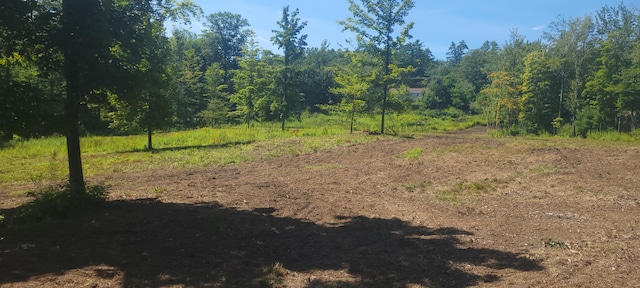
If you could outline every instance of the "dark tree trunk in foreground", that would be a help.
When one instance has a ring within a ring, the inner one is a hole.
[[[85,184],[81,156],[79,121],[79,97],[73,95],[76,91],[71,91],[74,89],[68,78],[67,83],[67,97],[65,111],[66,141],[68,158],[69,178],[69,182],[74,191],[80,192],[84,191]]]
[[[64,0],[62,4],[63,12],[62,30],[63,34],[61,46],[64,57],[64,73],[66,81],[66,93],[64,117],[66,134],[69,172],[69,183],[73,191],[80,193],[85,192],[85,184],[81,156],[79,118],[81,105],[85,94],[87,83],[87,72],[92,69],[97,69],[88,62],[96,60],[100,43],[98,39],[99,31],[92,31],[101,29],[95,25],[97,21],[100,7],[100,3],[95,0]]]

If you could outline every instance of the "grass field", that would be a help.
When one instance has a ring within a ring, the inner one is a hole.
[[[244,162],[280,156],[301,154],[330,149],[337,146],[374,141],[386,137],[416,137],[428,133],[454,131],[482,124],[478,117],[439,119],[416,114],[392,114],[387,118],[386,135],[373,135],[364,132],[379,130],[380,117],[360,117],[355,124],[357,132],[349,134],[349,122],[344,118],[319,114],[310,115],[305,114],[300,121],[287,122],[287,131],[281,131],[278,123],[257,123],[248,128],[244,125],[158,133],[153,135],[154,151],[148,152],[146,145],[146,135],[112,136],[88,136],[81,139],[84,170],[87,176],[91,176],[143,170],[153,168],[168,168],[172,169],[213,166]],[[0,188],[4,185],[19,185],[27,183],[42,183],[54,180],[64,180],[67,176],[67,165],[65,137],[60,136],[35,139],[17,139],[5,144],[0,150]],[[590,145],[600,146],[613,141],[619,143],[634,143],[638,135],[611,132],[589,134],[590,142],[569,140],[568,145],[585,145],[577,143],[591,143]]]
[[[156,133],[153,137],[154,151],[150,152],[146,149],[146,135],[114,136],[88,136],[81,139],[84,169],[87,176],[142,170],[152,168],[179,168],[212,166],[243,162],[265,158],[306,153],[329,149],[336,146],[373,141],[387,136],[372,136],[361,131],[375,131],[379,128],[379,117],[362,117],[355,125],[360,131],[350,135],[347,121],[339,117],[323,115],[304,115],[301,121],[288,122],[286,131],[281,131],[278,123],[258,123],[249,128],[243,125],[218,128],[205,128],[185,131]],[[19,139],[9,142],[0,151],[0,183],[11,184],[19,184],[63,179],[67,176],[66,147],[64,136],[35,139]],[[421,133],[458,130],[473,126],[476,122],[475,117],[464,120],[450,120],[434,119],[412,114],[392,115],[387,119],[387,132],[394,136],[411,137]]]

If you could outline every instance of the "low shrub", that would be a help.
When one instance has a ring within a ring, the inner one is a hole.
[[[84,189],[75,187],[67,183],[65,184],[48,186],[40,190],[28,192],[27,195],[34,198],[33,201],[16,208],[12,215],[8,215],[7,219],[9,223],[26,223],[39,222],[52,219],[64,219],[75,216],[87,211],[91,211],[105,203],[107,195],[107,187],[104,185],[98,185],[88,186]]]

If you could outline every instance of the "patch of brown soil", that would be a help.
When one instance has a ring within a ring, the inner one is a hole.
[[[549,287],[640,287],[640,235],[639,156],[638,148],[578,148],[558,144],[552,139],[522,143],[512,139],[486,138],[486,128],[480,127],[460,133],[430,136],[420,139],[400,139],[343,147],[327,152],[286,157],[245,164],[200,169],[151,171],[100,178],[113,186],[108,208],[82,219],[0,229],[0,287],[80,286],[99,287]],[[403,158],[404,151],[422,147],[423,155],[414,160]]]

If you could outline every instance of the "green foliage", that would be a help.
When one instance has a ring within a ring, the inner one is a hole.
[[[45,33],[41,31],[59,31],[60,27],[59,18],[61,7],[59,1],[3,1],[0,10],[0,55],[0,137],[7,139],[11,138],[14,134],[24,137],[40,137],[62,132],[62,118],[64,90],[63,75],[60,68],[63,60],[62,55],[55,45],[59,44],[52,33]]]
[[[585,136],[585,138],[590,139],[610,141],[619,142],[633,142],[640,141],[640,136],[637,130],[632,133],[623,133],[615,131],[589,131]]]
[[[64,219],[76,216],[81,213],[90,212],[104,204],[107,196],[107,187],[103,185],[90,186],[80,189],[68,183],[65,184],[46,187],[40,190],[27,193],[27,195],[33,198],[32,201],[19,207],[8,217],[7,222],[16,224],[37,222],[54,219]]]
[[[334,80],[334,68],[343,65],[343,62],[347,62],[342,51],[329,48],[329,42],[323,41],[320,47],[312,47],[305,49],[305,54],[300,64],[300,82],[304,84],[299,87],[299,91],[303,92],[304,102],[304,109],[313,112],[320,112],[319,105],[326,105],[334,103],[339,100],[339,96],[331,92],[331,89],[337,86]]]
[[[229,111],[228,102],[221,99],[211,99],[208,104],[206,110],[199,112],[197,116],[209,127],[219,127],[224,124],[227,124],[229,119]]]
[[[256,48],[250,47],[244,52],[245,56],[239,60],[240,70],[236,71],[233,80],[236,92],[230,96],[230,101],[235,107],[235,111],[232,111],[230,117],[238,119],[249,127],[252,121],[263,121],[273,119],[270,107],[274,99],[276,91],[276,71],[272,64],[278,60],[271,54]]]
[[[75,185],[84,186],[79,139],[82,128],[95,128],[95,123],[100,121],[99,108],[108,109],[107,95],[118,98],[118,106],[144,106],[148,109],[128,108],[127,113],[148,112],[142,118],[146,127],[161,123],[160,118],[151,116],[151,111],[166,112],[156,108],[167,101],[154,101],[163,84],[166,59],[164,23],[167,18],[184,16],[173,1],[121,1],[69,0],[65,1],[14,1],[16,5],[11,4],[7,10],[19,14],[12,16],[22,27],[5,24],[5,16],[0,24],[0,32],[3,36],[0,42],[0,116],[0,131],[3,136],[17,134],[29,137],[65,133],[69,152],[69,180]],[[29,59],[18,65],[6,65],[8,58]],[[133,120],[138,119],[121,111],[116,115]],[[186,10],[192,8],[185,4]],[[6,41],[4,35],[10,36]]]
[[[560,65],[558,60],[551,58],[541,51],[532,51],[525,58],[525,71],[522,76],[523,79],[522,88],[522,108],[519,115],[519,121],[529,128],[527,132],[534,132],[543,131],[552,132],[554,128],[554,120],[558,118],[558,112],[562,104],[553,91],[556,91],[560,85],[553,74],[548,71],[556,71]],[[556,122],[555,127],[559,127],[560,122]]]
[[[353,16],[337,22],[344,26],[344,30],[348,30],[357,34],[357,42],[361,49],[372,49],[377,52],[382,61],[383,81],[378,88],[383,90],[381,92],[382,97],[380,105],[381,111],[381,120],[380,133],[385,134],[385,115],[387,110],[389,89],[393,87],[397,88],[402,81],[398,79],[399,74],[392,73],[393,69],[392,56],[395,49],[411,37],[409,33],[414,25],[413,21],[405,26],[405,19],[415,4],[413,0],[403,0],[399,2],[395,0],[371,1],[373,0],[361,0],[362,6],[358,5],[354,0],[348,0],[350,5],[349,10]],[[402,26],[399,35],[395,35],[394,30],[398,26]],[[410,66],[405,68],[409,71],[414,71]]]
[[[430,49],[424,46],[424,43],[419,40],[414,40],[416,41],[401,44],[397,49],[396,53],[393,54],[394,60],[392,61],[400,67],[414,67],[415,69],[408,77],[412,80],[408,85],[412,87],[420,87],[420,80],[424,78],[427,73],[435,64],[435,59]]]
[[[111,136],[88,136],[81,139],[83,149],[86,174],[91,175],[137,171],[153,168],[199,167],[244,162],[267,157],[319,151],[351,143],[374,141],[384,136],[373,136],[362,133],[349,134],[349,122],[340,115],[306,114],[299,120],[290,121],[288,131],[282,132],[278,123],[269,122],[255,123],[252,127],[223,125],[219,128],[208,128],[171,132],[159,132],[154,135],[154,153],[143,153],[147,139],[145,135]],[[0,183],[17,184],[32,182],[45,182],[49,180],[61,180],[65,177],[64,168],[67,163],[64,137],[58,136],[35,139],[16,139],[8,142],[0,150]],[[481,123],[478,116],[432,118],[426,115],[403,113],[390,118],[389,129],[401,137],[414,137],[426,133],[453,131],[471,127]],[[356,131],[374,131],[380,119],[376,117],[361,117],[355,126]],[[255,150],[265,149],[272,152],[254,154]],[[289,148],[275,148],[280,145],[289,145]],[[292,139],[300,141],[286,142]]]
[[[228,85],[224,83],[231,80],[225,80],[226,71],[224,71],[218,63],[213,63],[207,70],[204,75],[206,80],[207,94],[203,95],[208,101],[206,108],[196,114],[197,121],[202,123],[207,126],[212,127],[216,127],[229,122],[229,118],[230,102],[227,93],[223,91],[228,90]]]
[[[173,60],[169,65],[171,80],[169,91],[172,96],[171,103],[175,114],[173,117],[173,126],[181,129],[198,127],[200,123],[195,116],[206,107],[208,103],[206,98],[202,96],[207,94],[206,80],[205,76],[206,70],[209,66],[203,63],[202,55],[198,52],[202,47],[202,41],[196,38],[196,36],[185,30],[174,30],[170,44],[173,54]]]
[[[302,30],[307,25],[306,21],[302,22],[298,17],[299,9],[294,10],[290,15],[289,10],[289,6],[285,6],[282,11],[282,19],[277,22],[280,30],[273,30],[274,35],[271,39],[272,43],[284,51],[284,65],[280,70],[280,78],[277,84],[279,96],[271,103],[270,107],[273,112],[278,115],[282,123],[281,129],[285,131],[285,121],[292,117],[298,117],[302,110],[299,104],[303,103],[303,98],[301,93],[297,86],[299,86],[298,67],[295,65],[297,60],[301,57],[306,46],[307,34],[300,34]]]
[[[250,30],[248,21],[238,14],[234,14],[229,12],[217,12],[206,17],[207,22],[205,32],[203,36],[206,44],[209,48],[211,52],[210,58],[214,63],[218,63],[222,71],[222,83],[226,85],[223,91],[231,94],[235,92],[233,88],[232,75],[231,71],[235,70],[240,68],[238,60],[244,56],[245,49],[246,45],[254,33]]]
[[[423,149],[418,147],[419,148],[415,148],[405,151],[402,155],[402,157],[409,160],[416,160],[420,158],[424,152],[424,150]]]
[[[330,90],[331,92],[342,96],[340,102],[336,105],[328,106],[330,105],[323,106],[327,110],[333,110],[344,114],[350,122],[350,132],[353,133],[353,126],[357,116],[368,110],[371,111],[371,105],[376,101],[371,97],[376,95],[374,90],[375,84],[380,82],[380,78],[381,74],[378,70],[379,67],[373,58],[366,53],[357,53],[353,52],[346,55],[351,59],[350,63],[339,68],[334,69],[335,76],[334,80],[338,86]]]
[[[469,49],[469,48],[464,40],[462,40],[456,45],[453,41],[451,44],[447,53],[447,60],[449,64],[455,66],[461,63],[464,55],[466,54]]]
[[[168,39],[163,27],[166,19],[187,21],[202,11],[190,1],[123,1],[71,0],[67,1],[13,1],[5,3],[0,14],[0,129],[3,149],[18,154],[12,147],[23,147],[24,142],[9,140],[63,134],[68,137],[70,181],[83,183],[79,139],[82,133],[136,133],[146,130],[149,136],[162,129],[195,129],[205,126],[225,127],[243,122],[248,129],[267,129],[270,135],[274,120],[290,121],[290,128],[299,131],[290,136],[328,135],[345,131],[378,131],[405,137],[436,131],[447,131],[483,124],[499,128],[498,135],[554,135],[630,141],[637,135],[620,133],[636,131],[640,106],[640,36],[636,28],[640,22],[639,9],[623,5],[607,6],[593,14],[573,19],[558,19],[544,35],[544,41],[529,41],[514,29],[504,46],[487,40],[479,49],[470,49],[464,41],[452,42],[448,61],[435,61],[430,51],[419,41],[406,43],[414,23],[404,23],[415,3],[410,0],[348,0],[351,17],[339,22],[344,29],[355,33],[357,45],[353,51],[332,50],[326,42],[321,47],[307,49],[306,36],[301,32],[307,24],[298,18],[299,11],[285,7],[272,40],[285,55],[257,49],[247,20],[236,14],[222,12],[208,15],[205,30],[200,34],[176,29]],[[64,149],[57,147],[46,156],[35,157],[42,162],[33,173],[24,173],[23,179],[59,178],[64,167]],[[5,165],[10,172],[27,160],[11,158]],[[125,151],[139,151],[141,141],[136,137],[135,144],[127,143]],[[410,87],[424,87],[418,98],[408,93]],[[319,106],[329,115],[306,115],[303,111],[318,111]],[[315,150],[325,146],[310,141],[304,149]],[[229,140],[220,145],[254,140]],[[238,155],[228,161],[244,161]],[[158,146],[167,149],[161,139]]]
[[[484,112],[491,124],[506,127],[510,127],[517,123],[521,108],[521,100],[520,95],[521,91],[520,82],[516,74],[505,71],[493,72],[488,76],[492,83],[480,92],[485,96],[481,99],[486,99],[482,106],[486,106]]]
[[[551,238],[548,239],[543,241],[542,242],[543,247],[548,248],[552,248],[569,249],[571,248],[570,244],[566,242],[555,240]]]

